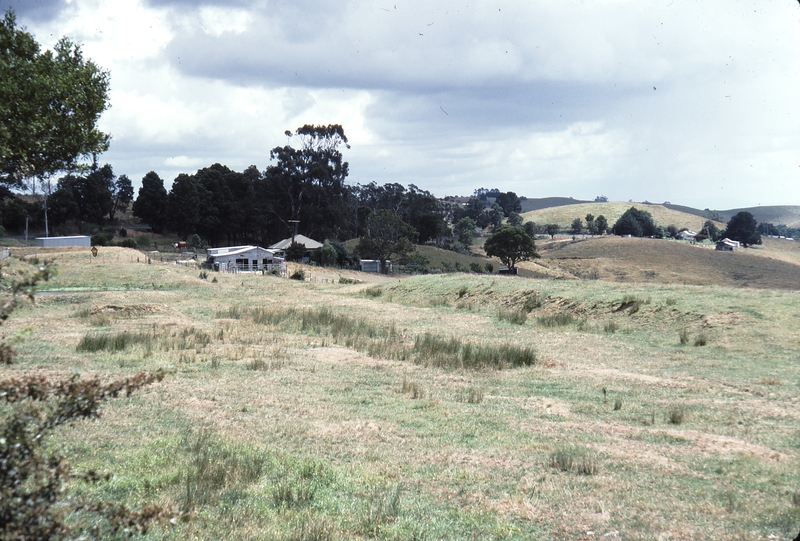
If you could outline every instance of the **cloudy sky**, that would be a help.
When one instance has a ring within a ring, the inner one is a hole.
[[[471,194],[476,187],[498,188],[530,197],[562,196],[676,203],[715,209],[774,204],[800,205],[800,7],[798,0],[369,0],[0,0],[0,8],[14,7],[19,21],[48,49],[63,35],[82,43],[85,54],[111,73],[110,109],[102,116],[101,128],[113,136],[111,148],[102,158],[137,182],[152,169],[169,183],[177,175],[219,162],[239,171],[253,163],[263,170],[269,163],[269,149],[287,142],[284,132],[306,124],[342,124],[353,148],[345,151],[353,183],[412,183],[439,196]]]

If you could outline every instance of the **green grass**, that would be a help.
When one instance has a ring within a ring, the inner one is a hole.
[[[197,269],[109,260],[87,270],[78,259],[61,261],[58,281],[80,290],[92,287],[105,291],[39,298],[9,319],[3,332],[16,338],[19,359],[7,372],[44,370],[69,375],[74,370],[109,378],[143,369],[166,368],[169,377],[141,394],[109,403],[100,420],[68,426],[51,443],[65,448],[71,470],[113,472],[111,483],[68,483],[71,497],[108,499],[138,510],[151,501],[192,507],[190,521],[155,526],[144,539],[582,539],[590,529],[598,538],[615,529],[621,539],[643,540],[665,535],[682,539],[793,538],[800,516],[799,424],[796,413],[800,368],[797,364],[800,312],[795,291],[561,280],[548,281],[465,274],[371,280],[381,295],[365,296],[362,287],[220,273],[217,285],[197,279]],[[501,309],[520,311],[531,320],[520,325],[498,320]],[[114,351],[112,343],[123,334],[149,337]],[[107,344],[93,353],[75,351],[83,339]],[[163,271],[168,287],[154,287],[146,281]],[[101,328],[92,323],[97,312],[109,315]],[[704,347],[690,347],[701,333],[709,339]],[[134,306],[159,307],[151,312],[132,310]],[[689,347],[679,344],[683,328]],[[106,289],[128,282],[130,289]]]

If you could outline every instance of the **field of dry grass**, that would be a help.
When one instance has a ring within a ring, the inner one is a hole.
[[[664,227],[674,225],[678,228],[686,228],[699,231],[706,219],[694,215],[667,208],[662,205],[637,203],[614,202],[598,203],[589,203],[552,207],[525,213],[522,215],[525,221],[532,221],[539,225],[552,223],[557,224],[563,228],[568,228],[576,217],[583,220],[589,212],[595,216],[604,215],[611,227],[623,213],[632,207],[650,212],[656,223]],[[725,224],[716,221],[717,228],[724,228]]]
[[[69,486],[72,494],[112,499],[137,507],[154,500],[193,508],[191,521],[151,529],[147,539],[623,539],[627,540],[680,539],[790,540],[800,527],[800,324],[797,288],[766,289],[589,280],[543,280],[460,274],[398,278],[347,274],[369,282],[342,285],[336,272],[307,269],[315,281],[302,282],[252,274],[199,276],[199,269],[147,262],[135,251],[109,247],[94,261],[79,252],[54,253],[60,271],[34,305],[22,309],[4,325],[5,336],[15,336],[19,362],[3,369],[3,377],[29,373],[101,375],[104,379],[163,367],[169,377],[139,395],[109,403],[100,421],[79,423],[57,435],[74,469],[115,472],[110,484]],[[118,350],[91,348],[125,332],[129,340]],[[4,276],[29,264],[12,257],[6,264]],[[523,351],[535,351],[534,361],[515,365],[501,359],[522,359]],[[583,249],[578,243],[556,252]]]
[[[553,243],[539,242],[542,259],[535,262],[537,269],[542,266],[561,271],[572,277],[607,280],[619,282],[641,282],[783,289],[796,290],[800,287],[800,248],[796,242],[774,239],[764,239],[764,245],[732,252],[717,252],[712,245],[691,245],[687,242],[607,236],[573,242],[565,240]],[[532,268],[530,263],[524,263],[521,268]]]

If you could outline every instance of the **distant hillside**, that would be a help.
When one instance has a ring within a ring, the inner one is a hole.
[[[771,223],[774,225],[784,225],[794,228],[800,228],[800,206],[781,205],[779,206],[763,206],[716,211],[726,222],[737,213],[741,211],[750,212],[759,223]]]
[[[796,290],[800,286],[799,243],[768,239],[769,246],[744,249],[734,252],[720,252],[708,247],[701,247],[678,241],[630,238],[607,236],[565,244],[557,249],[542,251],[542,258],[537,263],[569,274],[576,277],[625,282],[641,282],[783,289]],[[777,257],[779,252],[785,252],[781,257]]]
[[[590,213],[595,216],[604,215],[608,221],[612,226],[622,214],[631,207],[650,212],[657,223],[662,226],[674,225],[679,228],[689,228],[698,232],[706,218],[697,215],[667,208],[663,205],[622,202],[592,202],[566,206],[552,207],[525,213],[522,214],[525,221],[532,221],[539,224],[555,223],[562,227],[568,227],[576,217],[584,220],[585,216]],[[717,223],[717,227],[724,227],[724,223]]]
[[[576,200],[572,198],[560,197],[548,197],[546,198],[529,198],[521,201],[522,212],[524,213],[547,208],[554,207],[587,203],[590,201]]]

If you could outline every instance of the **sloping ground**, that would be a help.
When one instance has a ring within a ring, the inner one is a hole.
[[[522,213],[553,207],[588,203],[589,201],[580,200],[564,197],[548,197],[546,198],[527,198],[521,202]]]
[[[795,228],[800,227],[800,206],[781,205],[779,206],[764,206],[734,209],[721,211],[717,211],[719,215],[728,220],[734,215],[742,211],[750,212],[755,218],[759,222],[771,223],[775,225],[784,225]]]
[[[544,252],[539,263],[560,269],[580,278],[610,280],[624,282],[643,282],[746,287],[765,289],[800,289],[800,265],[791,262],[791,256],[781,259],[771,256],[775,249],[763,250],[756,248],[741,250],[733,253],[719,252],[707,247],[692,246],[686,243],[651,239],[603,237],[568,244],[556,249]]]
[[[669,209],[661,205],[619,202],[609,202],[607,203],[589,203],[555,207],[524,213],[523,217],[525,221],[532,221],[538,224],[554,223],[564,227],[569,227],[572,221],[576,218],[584,219],[589,212],[595,216],[604,215],[611,227],[623,213],[632,207],[649,212],[657,223],[662,226],[674,225],[679,228],[687,228],[699,231],[705,219],[691,214]],[[724,224],[717,222],[717,227],[722,228]]]

